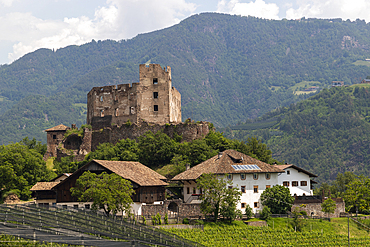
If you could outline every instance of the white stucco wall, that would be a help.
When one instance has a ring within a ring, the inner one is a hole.
[[[241,186],[246,186],[246,192],[242,194],[241,199],[237,207],[239,209],[244,213],[245,209],[241,207],[242,203],[246,203],[252,208],[254,213],[259,212],[262,208],[260,197],[263,192],[266,188],[266,186],[272,187],[278,183],[278,177],[277,173],[270,173],[270,179],[266,179],[266,173],[258,173],[258,179],[253,179],[253,174],[246,174],[246,179],[242,180],[240,174],[233,174],[233,178],[232,180],[233,186],[241,190]],[[258,191],[256,194],[254,191],[254,186],[258,186]],[[255,207],[255,202],[257,203],[257,207]]]
[[[253,179],[253,174],[245,174],[245,178],[243,181],[241,178],[241,174],[232,174],[232,186],[241,190],[241,186],[245,186],[245,193],[242,193],[241,199],[237,206],[238,209],[242,210],[243,214],[245,209],[241,207],[242,203],[246,203],[252,208],[254,213],[256,213],[261,210],[262,210],[262,206],[260,201],[260,197],[263,192],[267,186],[273,187],[273,186],[278,184],[278,173],[270,173],[270,179],[266,179],[266,173],[258,173],[258,179]],[[184,182],[184,202],[188,202],[189,198],[192,196],[194,187],[197,195],[200,194],[200,190],[196,188],[196,184],[193,180],[192,182]],[[254,194],[254,186],[258,186],[258,192]],[[257,207],[255,207],[255,202],[257,203]],[[189,193],[187,193],[188,189],[189,187]]]
[[[303,172],[299,172],[299,171],[292,167],[291,167],[284,169],[286,173],[281,173],[278,177],[278,184],[283,186],[283,182],[287,181],[289,184],[288,189],[289,187],[292,197],[295,193],[298,196],[302,196],[303,194],[308,195],[313,195],[310,184],[310,179],[309,175]],[[301,181],[305,181],[307,182],[307,186],[301,186]],[[298,181],[298,186],[293,186],[292,183],[294,181]]]

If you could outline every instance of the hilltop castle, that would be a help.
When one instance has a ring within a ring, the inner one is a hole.
[[[58,158],[69,155],[72,151],[77,160],[83,160],[84,156],[88,153],[95,150],[100,143],[116,143],[123,138],[136,139],[148,131],[155,133],[158,131],[162,131],[171,137],[176,133],[183,136],[183,141],[189,141],[203,137],[209,132],[209,125],[205,122],[201,122],[196,124],[189,121],[181,123],[181,94],[172,86],[171,69],[169,66],[162,68],[159,64],[139,65],[139,74],[140,82],[136,83],[115,85],[111,86],[95,87],[87,94],[87,123],[92,129],[84,128],[82,137],[76,134],[65,135],[70,128],[64,125],[59,125],[46,130],[47,134],[47,151],[44,158],[53,157]],[[74,124],[71,128],[76,128]]]
[[[87,95],[88,108],[87,115],[87,124],[91,125],[94,130],[115,125],[120,126],[128,122],[135,123],[143,121],[160,124],[173,123],[177,123],[181,122],[181,94],[172,86],[171,75],[171,68],[168,66],[162,69],[160,65],[156,64],[145,65],[141,64],[139,68],[140,83],[124,84],[114,86],[94,87]]]

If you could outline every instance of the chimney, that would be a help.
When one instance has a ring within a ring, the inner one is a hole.
[[[218,158],[220,159],[222,157],[223,153],[221,152],[218,153]]]
[[[190,164],[186,164],[186,171],[190,169]]]

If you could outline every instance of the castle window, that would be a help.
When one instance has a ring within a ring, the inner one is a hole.
[[[154,111],[158,111],[158,105],[154,105]]]
[[[153,78],[153,84],[158,84],[158,78]]]
[[[115,110],[115,116],[117,117],[119,112],[117,107]]]
[[[53,135],[53,139],[56,139],[56,135]]]
[[[103,102],[103,96],[100,96],[100,101]]]
[[[156,98],[154,99],[158,98],[158,92],[153,92],[153,98]]]
[[[100,113],[100,117],[104,117],[104,110],[101,110]]]

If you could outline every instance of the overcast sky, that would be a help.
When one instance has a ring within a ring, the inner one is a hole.
[[[296,19],[302,17],[331,18],[338,18],[354,20],[358,18],[370,22],[370,0],[0,0],[0,64],[9,63],[22,56],[39,48],[59,48],[74,44],[80,45],[89,42],[93,39],[97,40],[114,39],[112,40],[130,39],[138,34],[153,31],[174,25],[193,14],[204,12],[216,12],[259,17],[270,19]]]

